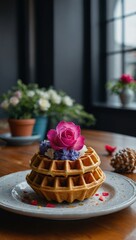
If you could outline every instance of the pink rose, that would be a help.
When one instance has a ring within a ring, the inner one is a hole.
[[[128,74],[123,74],[120,79],[120,81],[126,84],[133,82],[134,82],[134,80],[132,76]]]
[[[49,130],[47,134],[47,137],[50,142],[52,148],[56,150],[67,149],[71,149],[78,150],[82,149],[82,148],[84,144],[84,140],[85,140],[83,136],[81,136],[80,126],[75,125],[73,122],[68,122],[62,121],[57,125],[56,130],[54,129]]]

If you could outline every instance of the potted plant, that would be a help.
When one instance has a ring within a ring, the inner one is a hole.
[[[41,140],[43,140],[48,127],[49,125],[49,128],[54,127],[56,126],[58,122],[62,120],[69,121],[74,121],[79,124],[81,124],[87,126],[93,125],[95,122],[95,118],[92,114],[88,113],[85,111],[83,106],[77,103],[69,96],[63,91],[58,91],[51,87],[49,89],[39,88],[33,89],[35,95],[37,99],[34,106],[34,115],[36,119],[36,123],[34,127],[34,131],[32,131],[36,134],[40,134],[41,136]]]
[[[35,97],[31,97],[31,95],[29,93],[29,88],[27,85],[23,84],[21,80],[18,80],[16,86],[14,86],[9,90],[1,96],[1,105],[0,103],[1,108],[5,110],[8,115],[8,121],[12,136],[28,136],[32,135],[32,133],[33,127],[35,123],[35,119],[33,117],[33,108],[35,101]]]
[[[136,88],[136,82],[131,75],[127,74],[122,74],[118,81],[115,82],[115,81],[108,82],[107,87],[110,91],[112,93],[119,95],[121,102],[124,105],[126,105],[130,103],[134,100]]]
[[[83,105],[76,103],[77,102],[73,99],[63,91],[58,91],[52,88],[51,88],[45,93],[47,93],[49,102],[50,102],[50,107],[48,111],[48,114],[51,120],[51,124],[53,127],[56,126],[57,123],[62,120],[69,121],[74,121],[74,122],[83,126],[90,126],[94,124],[95,124],[95,118],[93,115],[93,114],[86,112],[83,106]]]
[[[49,121],[49,125],[53,127],[61,120],[71,121],[75,121],[76,123],[81,124],[85,126],[92,126],[95,122],[95,118],[93,114],[87,113],[82,105],[77,103],[69,96],[65,92],[56,90],[52,88],[47,89],[43,88],[39,88],[38,84],[29,84],[27,85],[23,84],[21,80],[18,80],[16,86],[15,86],[1,97],[1,107],[8,113],[8,117],[11,130],[12,132],[11,122],[13,122],[13,118],[17,122],[22,119],[29,119],[29,121],[32,117],[35,122],[33,130],[33,134],[40,134],[43,141],[47,129],[48,119]],[[15,132],[11,134],[15,136]]]
[[[51,102],[50,102],[48,94],[46,89],[44,88],[38,88],[40,87],[36,84],[33,84],[29,85],[31,88],[31,96],[34,96],[35,98],[35,102],[33,106],[33,115],[36,121],[33,130],[33,134],[39,134],[40,136],[40,140],[43,140],[45,136],[46,130],[47,132],[48,122],[49,110],[51,106]]]

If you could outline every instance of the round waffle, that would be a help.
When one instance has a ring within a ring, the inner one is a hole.
[[[67,176],[69,177],[58,176],[54,177],[40,173],[34,171],[30,171],[32,172],[26,176],[26,179],[28,183],[36,193],[37,193],[49,201],[53,200],[58,202],[60,203],[64,201],[66,201],[70,203],[74,201],[75,200],[79,200],[81,201],[94,195],[97,190],[105,180],[105,176],[103,172],[100,168],[101,167],[97,167],[93,172],[89,172],[75,176]]]
[[[83,156],[74,161],[70,160],[54,160],[50,159],[45,156],[43,156],[38,153],[36,153],[33,157],[31,161],[30,166],[35,172],[44,174],[52,176],[63,176],[65,177],[73,175],[82,174],[92,171],[97,167],[100,165],[100,159],[99,157],[93,148],[89,147]]]

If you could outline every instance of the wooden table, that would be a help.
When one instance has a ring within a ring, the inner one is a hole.
[[[111,240],[132,240],[136,239],[136,202],[129,207],[121,211],[104,216],[91,218],[83,220],[76,220],[64,221],[50,220],[18,215],[1,209],[0,212],[0,240],[38,240],[42,239],[53,240]],[[101,159],[101,168],[104,170],[114,171],[110,165],[110,157],[106,155],[106,152],[104,146],[108,144],[117,146],[117,150],[127,147],[134,148],[135,150],[136,143],[136,139],[133,137],[125,136],[118,134],[109,133],[97,131],[93,131],[83,130],[82,133],[86,138],[86,145],[94,147]],[[4,175],[18,171],[29,169],[29,161],[34,153],[38,149],[39,143],[34,143],[28,146],[7,146],[0,143],[0,176],[4,176]],[[136,174],[125,174],[130,178],[136,181]]]

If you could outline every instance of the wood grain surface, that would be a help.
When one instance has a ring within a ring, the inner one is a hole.
[[[66,221],[58,220],[60,221],[42,219],[23,216],[0,209],[0,240],[45,240],[43,239],[52,240],[136,240],[136,202],[127,208],[118,212],[104,216],[91,218],[83,220],[72,220]],[[114,171],[110,165],[110,161],[111,157],[106,154],[105,148],[105,144],[109,144],[115,146],[117,146],[117,150],[122,149],[128,147],[135,149],[136,147],[136,138],[113,133],[99,131],[87,130],[82,130],[82,133],[85,137],[86,141],[86,145],[93,147],[101,158],[101,168],[104,170]],[[32,145],[24,146],[11,146],[5,145],[4,141],[0,141],[0,177],[14,172],[21,171],[29,169],[29,162],[34,153],[38,150],[39,143],[33,143]],[[128,177],[136,181],[136,174],[132,173],[130,174],[124,174]]]

